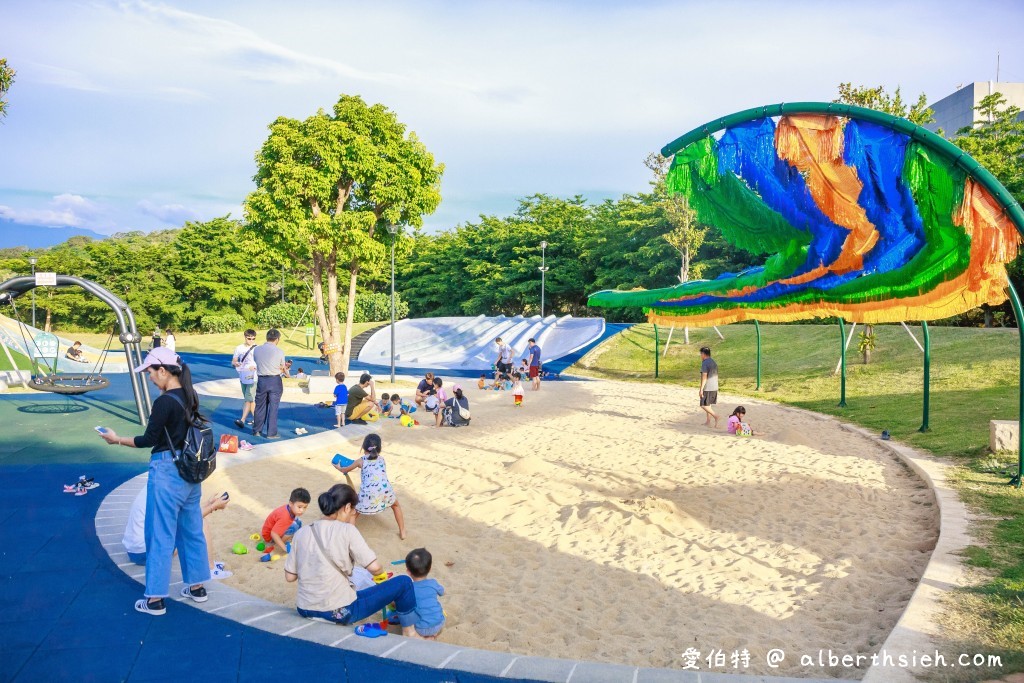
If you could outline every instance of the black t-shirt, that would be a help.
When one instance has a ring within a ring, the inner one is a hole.
[[[417,392],[422,393],[428,393],[428,389],[429,390],[433,388],[433,384],[424,379],[419,382],[417,388]]]
[[[166,395],[161,395],[154,402],[149,422],[144,435],[134,437],[135,446],[139,448],[151,447],[151,453],[168,450],[167,435],[164,431],[166,427],[175,449],[181,449],[184,444],[188,427],[184,409],[177,401]],[[171,389],[168,393],[173,393],[184,402],[186,401],[184,389]]]
[[[364,398],[368,397],[369,395],[363,387],[357,384],[349,389],[349,396],[346,409],[346,417],[350,417],[354,409],[354,408],[361,404]]]

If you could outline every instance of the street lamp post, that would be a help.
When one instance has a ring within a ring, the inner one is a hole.
[[[391,235],[391,315],[390,336],[391,358],[390,369],[392,386],[395,382],[395,243],[398,226],[394,224],[388,224],[388,230]]]
[[[545,286],[546,284],[545,279],[548,268],[545,264],[545,253],[547,245],[547,241],[542,241],[540,245],[542,250],[542,264],[539,268],[542,278],[541,304],[540,305],[540,314],[542,318],[544,317],[545,307]]]
[[[36,296],[35,289],[33,286],[31,303],[32,307],[32,326],[36,328]],[[32,269],[32,273],[33,281],[35,278],[36,266],[38,259],[35,257],[31,257],[28,259]]]

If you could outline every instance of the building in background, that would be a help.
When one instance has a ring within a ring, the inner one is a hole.
[[[1004,96],[1008,105],[1018,106],[1024,111],[1024,83],[984,81],[971,83],[960,87],[953,93],[935,102],[928,105],[934,112],[935,121],[924,126],[934,132],[941,129],[947,138],[955,137],[958,130],[974,123],[976,117],[975,108],[983,98],[997,91]]]

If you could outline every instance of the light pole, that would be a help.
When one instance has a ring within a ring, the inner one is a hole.
[[[31,303],[32,307],[32,326],[36,328],[36,298],[35,289],[33,286]],[[32,269],[32,274],[33,280],[35,279],[36,265],[38,260],[37,257],[31,257],[28,259]]]
[[[545,303],[545,279],[548,268],[545,264],[545,252],[547,245],[547,241],[542,241],[540,245],[542,250],[542,264],[539,270],[542,276],[542,288],[541,295],[540,314],[542,318],[544,317]]]
[[[391,379],[392,386],[395,382],[395,243],[398,226],[394,224],[389,224],[387,229],[391,235],[391,322],[390,329],[391,361],[390,365]]]

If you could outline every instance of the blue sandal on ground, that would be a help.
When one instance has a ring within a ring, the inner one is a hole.
[[[369,623],[355,627],[355,635],[371,638],[375,638],[388,635],[388,632],[380,627],[379,623]]]

